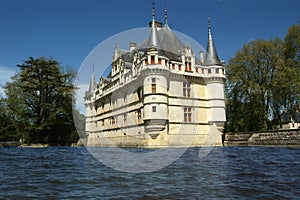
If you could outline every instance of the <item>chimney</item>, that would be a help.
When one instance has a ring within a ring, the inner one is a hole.
[[[130,44],[130,51],[134,50],[136,48],[136,44],[137,43],[133,42],[128,43]]]
[[[204,51],[200,51],[199,54],[199,58],[202,65],[204,64]]]

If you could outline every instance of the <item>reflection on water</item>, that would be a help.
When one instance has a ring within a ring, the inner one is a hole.
[[[77,198],[84,199],[142,199],[146,198],[153,199],[272,199],[297,199],[300,195],[300,149],[265,147],[215,147],[205,158],[199,159],[199,148],[191,148],[174,163],[158,171],[147,173],[134,174],[117,171],[105,166],[91,156],[84,147],[50,147],[37,149],[25,148],[0,148],[0,198],[9,199],[73,199]],[[130,149],[130,151],[142,152],[148,150],[138,149]]]

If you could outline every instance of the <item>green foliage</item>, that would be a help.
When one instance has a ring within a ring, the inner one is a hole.
[[[283,110],[287,110],[291,113],[299,108],[300,93],[299,89],[300,79],[299,67],[300,49],[300,26],[297,25],[290,28],[284,41],[278,38],[269,41],[263,40],[256,40],[244,45],[242,49],[237,52],[235,57],[230,59],[228,67],[227,92],[227,132],[244,131],[255,131],[271,129],[281,124],[281,115]]]
[[[65,73],[57,61],[43,57],[36,59],[31,57],[22,64],[18,66],[21,70],[12,77],[12,81],[6,84],[4,88],[7,96],[6,101],[7,112],[10,112],[9,116],[12,118],[15,131],[15,135],[20,137],[27,143],[46,143],[56,145],[67,145],[77,141],[78,137],[74,124],[72,113],[72,107],[73,103],[72,99],[74,95],[74,87],[73,85],[75,74],[70,68]]]
[[[10,116],[12,116],[10,112],[7,108],[7,103],[5,99],[1,97],[0,100],[0,141],[18,141],[20,137],[20,135],[16,134],[16,126],[14,122],[14,119]]]

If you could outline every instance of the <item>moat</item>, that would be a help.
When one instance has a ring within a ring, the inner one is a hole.
[[[155,199],[271,199],[297,199],[300,195],[300,148],[264,147],[216,147],[205,157],[200,160],[198,156],[200,148],[189,148],[185,154],[172,164],[162,169],[149,173],[136,174],[120,172],[105,166],[91,156],[85,147],[58,147],[36,148],[24,148],[10,147],[8,148],[0,148],[0,171],[1,175],[0,188],[0,197],[4,199],[103,199],[140,199],[144,198]],[[148,149],[129,149],[141,153],[146,153]]]

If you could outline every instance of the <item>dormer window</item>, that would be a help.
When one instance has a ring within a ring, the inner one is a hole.
[[[151,64],[155,64],[155,56],[151,56]]]
[[[191,62],[190,61],[186,61],[185,64],[185,71],[192,71]]]

